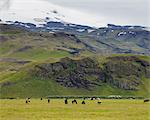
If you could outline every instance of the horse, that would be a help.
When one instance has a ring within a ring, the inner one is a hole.
[[[77,100],[76,102],[75,98],[72,102],[73,105],[74,103],[77,104]]]
[[[145,99],[144,102],[145,103],[150,101],[149,99]]]
[[[68,104],[68,100],[66,98],[65,100],[65,104]]]
[[[85,101],[82,101],[82,104],[85,104]]]
[[[99,101],[96,103],[100,104],[103,103]]]
[[[27,104],[31,101],[28,100],[27,99],[25,103]]]

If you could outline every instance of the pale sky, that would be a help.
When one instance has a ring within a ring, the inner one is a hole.
[[[146,26],[150,26],[149,24],[150,18],[150,0],[47,0],[49,1],[56,4],[68,7],[79,10],[87,12],[90,14],[96,14],[97,16],[101,16],[106,18],[105,19],[107,20],[107,23],[122,24],[142,25]]]
[[[105,23],[107,24],[112,23],[110,24],[127,25],[135,25],[150,26],[150,4],[150,0],[46,0],[44,1],[48,1],[51,3],[64,7],[75,10],[83,12],[87,14],[97,16],[97,18],[105,18]],[[8,8],[13,0],[0,0],[0,10],[6,8],[4,9]],[[101,21],[100,19],[99,21]]]

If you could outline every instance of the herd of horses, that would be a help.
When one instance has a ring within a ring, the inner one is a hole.
[[[73,104],[78,104],[77,100],[75,99],[70,102]],[[26,104],[29,103],[30,103],[31,98],[27,98],[25,102]],[[68,104],[69,103],[67,98],[65,98],[64,103],[64,104]],[[82,104],[86,104],[85,99],[80,103]],[[96,103],[101,104],[102,103],[98,98],[98,102]],[[50,99],[47,99],[47,102],[50,103]],[[43,98],[40,98],[40,100],[43,100]],[[94,100],[92,97],[91,100]]]
[[[98,97],[98,99],[94,98],[89,99],[91,100],[95,100],[93,99],[97,100],[97,104],[101,104],[102,103]],[[77,100],[76,99],[72,100],[71,104],[72,103],[73,104],[78,104]],[[30,103],[30,98],[26,98],[28,99],[24,102],[27,104]],[[145,103],[150,102],[150,99],[145,99],[143,102]],[[65,97],[64,104],[68,104],[68,99],[66,98]],[[85,101],[85,97],[84,100],[80,103],[82,104],[86,104]],[[47,102],[50,103],[50,99],[47,99]],[[39,99],[42,100],[43,100],[43,98]]]
[[[77,100],[75,98],[73,101],[72,99],[72,104],[78,104]],[[26,104],[29,103],[30,103],[30,99],[27,99],[25,102]],[[65,99],[64,102],[66,104],[68,104],[68,99]],[[82,104],[86,104],[84,100],[80,103]],[[96,103],[100,104],[103,103],[99,101]],[[47,102],[50,103],[50,99],[48,99]],[[41,100],[42,100],[42,99],[41,98]]]

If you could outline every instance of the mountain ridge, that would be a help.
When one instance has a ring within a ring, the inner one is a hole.
[[[64,24],[60,22],[47,22],[49,23],[43,26],[45,27],[36,27],[34,24],[24,24],[20,22],[16,22],[9,25],[6,24],[6,25],[1,24],[1,30],[3,31],[6,26],[11,26],[10,30],[11,29],[20,29],[29,31],[34,32],[44,32],[53,34],[57,33],[57,35],[59,34],[63,36],[69,34],[76,37],[76,39],[86,46],[91,51],[98,53],[110,53],[108,54],[115,53],[126,53],[141,54],[145,54],[149,55],[150,47],[150,32],[146,30],[146,28],[145,27],[137,26],[121,26],[109,24],[108,27],[96,28],[91,27],[87,26],[72,24]]]

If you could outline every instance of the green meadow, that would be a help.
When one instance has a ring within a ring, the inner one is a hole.
[[[25,103],[25,99],[17,99],[11,100],[5,99],[1,99],[0,102],[0,119],[3,120],[149,120],[150,118],[150,103],[144,103],[143,100],[112,100],[104,100],[106,99],[101,100],[102,104],[97,104],[97,100],[85,100],[86,104],[85,105],[81,104],[82,100],[77,100],[78,104],[71,104],[71,100],[68,100],[69,104],[65,105],[63,99],[54,99],[50,101],[50,103],[47,102],[47,99],[39,100],[41,99],[32,99],[30,100],[31,102],[27,104]]]

